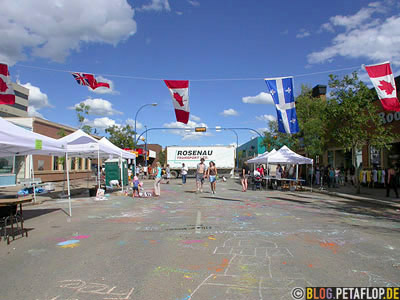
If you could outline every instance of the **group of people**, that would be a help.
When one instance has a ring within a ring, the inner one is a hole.
[[[338,167],[334,168],[329,165],[326,167],[317,165],[316,165],[313,174],[311,174],[311,168],[308,175],[308,181],[312,180],[313,183],[317,185],[326,185],[330,188],[336,188],[348,184],[355,185],[356,181],[368,187],[386,187],[386,196],[390,197],[390,192],[393,188],[396,198],[400,198],[397,189],[400,177],[399,166],[395,164],[391,164],[388,169],[372,168],[362,168],[361,165],[359,171],[356,175],[356,170],[354,166],[348,167],[350,168]]]

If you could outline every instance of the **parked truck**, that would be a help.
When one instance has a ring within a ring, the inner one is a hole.
[[[199,163],[201,158],[205,158],[205,163],[208,167],[210,161],[213,161],[216,165],[219,174],[224,174],[225,176],[232,173],[235,167],[235,146],[166,146],[167,158],[167,163],[170,167],[172,177],[179,177],[183,162],[188,169],[188,176],[195,174],[197,168],[197,164]]]

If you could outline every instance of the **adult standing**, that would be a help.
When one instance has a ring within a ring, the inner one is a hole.
[[[242,192],[246,192],[248,187],[248,178],[250,174],[250,169],[246,161],[245,163],[244,161],[240,175],[241,179],[242,188]]]
[[[320,179],[321,175],[319,165],[317,164],[315,168],[315,184],[318,185],[320,184]]]
[[[206,175],[207,168],[205,164],[204,163],[205,159],[201,157],[200,162],[197,166],[196,176],[196,180],[197,192],[203,192],[203,187],[204,179]]]
[[[390,190],[393,188],[397,199],[399,197],[397,189],[397,177],[396,170],[391,165],[387,172],[387,176],[386,191],[386,197],[389,197],[390,193]]]
[[[216,178],[218,174],[217,173],[217,169],[214,162],[212,160],[209,164],[209,167],[207,171],[207,175],[209,178],[210,183],[211,187],[211,190],[212,194],[216,194]]]
[[[156,197],[160,196],[160,185],[162,177],[162,172],[161,165],[158,161],[156,165],[157,166],[156,170],[157,170],[155,178],[154,188],[154,192]]]
[[[144,178],[147,178],[148,172],[148,166],[144,166],[143,169],[144,174]]]
[[[264,177],[265,173],[264,175],[264,169],[262,165],[260,164],[257,168],[257,170],[260,174],[260,176]]]
[[[188,170],[188,168],[184,165],[186,164],[182,163],[181,173],[182,177],[182,184],[186,184],[186,178]]]

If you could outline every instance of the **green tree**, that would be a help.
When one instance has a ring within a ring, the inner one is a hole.
[[[302,85],[300,95],[296,99],[296,111],[298,119],[300,131],[299,136],[303,139],[304,149],[307,155],[311,157],[314,157],[318,155],[322,155],[326,149],[327,139],[326,141],[327,123],[327,116],[326,112],[327,108],[327,104],[326,100],[312,96],[312,90],[310,87]]]
[[[352,151],[352,162],[356,169],[357,194],[360,192],[360,184],[358,181],[359,168],[356,164],[355,154],[357,150],[361,150],[364,145],[369,145],[379,149],[386,148],[390,148],[389,144],[393,142],[393,136],[390,130],[384,127],[380,120],[378,113],[378,107],[372,102],[376,97],[375,91],[371,91],[363,82],[358,79],[357,72],[353,72],[351,76],[347,75],[340,79],[336,76],[330,74],[329,87],[331,88],[330,99],[327,106],[328,128],[329,137],[338,145],[348,151]]]
[[[295,135],[283,133],[278,131],[278,122],[276,121],[269,121],[268,124],[268,130],[264,132],[264,138],[262,144],[266,147],[267,151],[271,151],[273,149],[279,150],[281,147],[285,145],[294,151],[296,151],[298,146],[298,140]]]
[[[166,154],[165,150],[161,150],[158,155],[158,161],[160,162],[161,166],[164,166],[166,162]]]
[[[136,146],[134,139],[135,131],[134,131],[132,126],[128,125],[123,126],[119,126],[113,125],[105,130],[105,132],[109,134],[109,140],[115,145],[121,148],[127,148],[134,149]]]
[[[78,106],[75,107],[75,111],[76,111],[79,124],[79,128],[81,129],[88,134],[91,134],[92,132],[92,127],[86,124],[85,125],[86,116],[89,116],[90,106],[85,104],[86,103],[81,102]]]

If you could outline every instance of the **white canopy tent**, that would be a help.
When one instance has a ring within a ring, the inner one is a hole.
[[[34,154],[43,155],[65,154],[66,150],[65,145],[62,141],[51,138],[25,129],[9,122],[0,117],[0,157],[11,156],[18,155],[16,156],[21,156]]]
[[[283,146],[282,148],[278,150],[275,154],[269,156],[268,159],[268,163],[271,164],[276,164],[280,163],[285,164],[313,164],[313,160],[309,158],[300,155],[291,150],[286,146]]]
[[[247,163],[260,164],[267,164],[268,162],[268,157],[276,153],[277,151],[274,149],[269,152],[265,152],[256,157],[253,158],[247,161]]]
[[[97,158],[99,164],[101,158],[105,158],[120,157],[122,153],[121,152],[122,150],[115,146],[115,148],[108,146],[96,139],[79,129],[73,133],[66,136],[58,140],[66,145],[66,163],[68,160],[68,156],[90,158]],[[69,204],[70,216],[71,214],[70,187],[68,162],[66,164],[68,192]],[[100,166],[98,166],[98,186],[100,189]]]
[[[296,180],[298,180],[298,165],[301,164],[311,164],[313,168],[313,159],[308,158],[300,155],[291,150],[286,146],[283,146],[274,154],[268,157],[268,164],[296,164]],[[312,181],[311,183],[311,190],[312,188]]]
[[[125,159],[135,159],[136,157],[137,156],[133,153],[131,153],[120,148],[116,146],[106,138],[104,137],[98,141],[98,142],[110,148],[116,150],[114,151],[120,152],[120,156]]]
[[[121,179],[122,193],[123,191],[123,168],[122,159],[130,159],[134,160],[136,159],[136,155],[134,154],[119,148],[111,142],[105,137],[104,137],[99,140],[99,143],[104,145],[116,151],[120,152],[120,165],[121,175]]]

